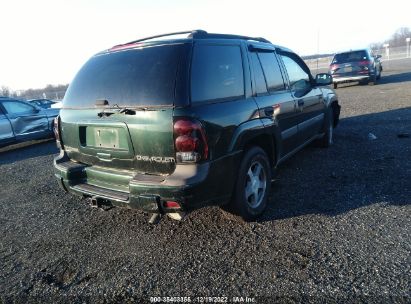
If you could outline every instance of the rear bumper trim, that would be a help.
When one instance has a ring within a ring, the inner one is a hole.
[[[364,75],[362,76],[356,76],[338,77],[333,78],[333,82],[336,83],[342,82],[357,81],[368,79],[371,77],[368,75]]]

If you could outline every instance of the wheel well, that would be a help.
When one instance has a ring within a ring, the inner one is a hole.
[[[258,146],[262,148],[267,154],[269,158],[270,162],[271,165],[275,165],[276,161],[276,153],[274,141],[274,137],[267,134],[263,134],[250,139],[244,146],[244,150],[246,151],[247,150],[253,146]]]

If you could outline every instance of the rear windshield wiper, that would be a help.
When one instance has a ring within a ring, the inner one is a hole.
[[[100,117],[107,117],[113,114],[118,114],[133,115],[137,114],[135,110],[124,107],[120,107],[118,104],[114,104],[113,107],[109,107],[108,109],[105,109],[97,114]],[[106,100],[96,100],[95,106],[108,106],[109,104],[110,103]]]
[[[109,102],[106,100],[96,100],[95,105],[98,106],[103,106],[107,107],[100,112],[98,114],[99,117],[107,117],[113,114],[135,115],[137,110],[138,111],[152,111],[159,110],[156,108],[149,107],[145,106],[129,107],[124,107],[117,105],[119,104],[114,104],[113,106],[109,106]]]
[[[136,114],[136,111],[132,109],[124,108],[118,108],[118,110],[105,109],[97,114],[100,117],[107,117],[114,114],[134,115]]]

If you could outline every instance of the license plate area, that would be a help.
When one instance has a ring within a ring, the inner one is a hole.
[[[117,129],[109,128],[111,129],[99,128],[94,128],[93,131],[94,132],[95,146],[98,147],[113,149],[117,149],[120,148],[119,139],[119,133]]]
[[[351,67],[344,67],[344,72],[347,73],[354,71],[352,70],[354,69],[350,66]]]
[[[94,126],[80,126],[80,143],[82,147],[97,148],[107,150],[120,150],[127,151],[129,150],[128,137],[127,131],[123,128],[110,127]]]

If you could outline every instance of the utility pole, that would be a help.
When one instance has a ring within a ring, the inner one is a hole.
[[[385,47],[387,60],[390,60],[389,45],[387,42],[386,44],[382,45]]]
[[[320,37],[320,28],[318,28],[317,37],[317,72],[319,68],[319,53]]]

